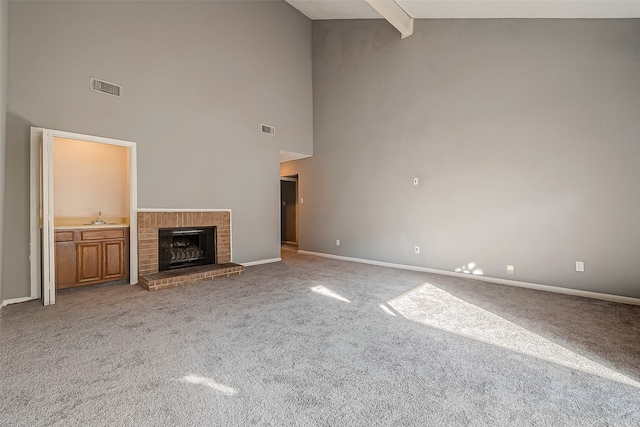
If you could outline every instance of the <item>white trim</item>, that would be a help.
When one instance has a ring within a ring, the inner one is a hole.
[[[293,152],[282,150],[280,150],[279,157],[279,161],[281,164],[286,162],[303,159],[308,158],[313,156],[310,154],[304,154]]]
[[[91,135],[82,134],[50,129],[45,129],[54,133],[53,137],[78,140],[86,142],[90,142],[127,147],[135,146],[135,142],[115,139]]]
[[[414,19],[410,16],[394,1],[382,0],[365,0],[372,7],[384,18],[400,32],[403,39],[413,34]]]
[[[139,277],[138,260],[138,233],[137,210],[138,197],[137,196],[137,147],[136,142],[129,146],[129,165],[130,171],[129,176],[130,198],[129,234],[129,249],[130,253],[129,276],[130,285],[137,285]]]
[[[170,209],[172,208],[166,209],[164,208],[160,209],[144,208],[140,208],[136,211],[141,212],[230,212],[231,214],[231,209]]]
[[[54,182],[53,141],[54,136],[52,131],[48,129],[43,129],[43,135],[41,151],[42,155],[42,245],[42,276],[43,284],[42,289],[44,305],[55,304],[56,291],[55,282],[55,245],[54,222]]]
[[[20,298],[16,298],[5,300],[4,299],[0,305],[0,308],[4,307],[11,304],[20,303],[36,299],[38,298],[26,297],[22,297]]]
[[[30,294],[32,299],[36,299],[41,297],[41,263],[39,262],[41,253],[40,222],[40,173],[42,168],[41,163],[41,148],[43,128],[32,127],[30,131],[30,216],[30,244],[29,242],[30,253],[29,257],[30,263]],[[33,260],[38,260],[38,262],[33,262]]]
[[[347,261],[406,270],[416,271],[478,280],[491,283],[531,289],[563,294],[607,301],[625,304],[640,306],[640,299],[636,298],[574,289],[545,285],[476,275],[472,275],[422,267],[369,260],[301,250],[297,253]]]
[[[271,259],[267,259],[249,262],[243,263],[241,264],[246,267],[270,263],[279,262],[283,259],[279,258],[273,258]]]

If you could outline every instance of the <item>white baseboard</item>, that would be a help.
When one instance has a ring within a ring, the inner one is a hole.
[[[20,297],[22,298],[17,298],[5,300],[4,299],[0,305],[0,309],[1,308],[10,304],[12,304],[24,302],[32,300],[38,298],[26,297]]]
[[[246,267],[264,264],[276,262],[279,262],[283,259],[279,258],[273,258],[271,259],[267,259],[249,262],[242,263],[242,265]]]
[[[570,295],[602,300],[619,303],[640,306],[640,299],[636,298],[581,290],[552,286],[484,276],[466,274],[415,266],[383,262],[357,258],[308,251],[298,250],[298,253],[348,261],[406,270],[416,271],[458,277],[505,285]]]

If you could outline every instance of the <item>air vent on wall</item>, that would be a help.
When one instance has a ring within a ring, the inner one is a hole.
[[[275,127],[262,124],[261,125],[261,131],[262,133],[274,136],[275,134]]]
[[[113,83],[98,79],[94,77],[90,77],[90,89],[93,91],[102,93],[118,97],[122,96],[121,95],[121,86]]]

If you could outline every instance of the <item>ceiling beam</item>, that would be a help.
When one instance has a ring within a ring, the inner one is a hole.
[[[413,27],[414,21],[394,0],[365,0],[370,5],[383,17],[401,33],[401,37],[405,38],[413,34]]]

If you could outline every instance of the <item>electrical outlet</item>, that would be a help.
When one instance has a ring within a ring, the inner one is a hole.
[[[514,274],[514,266],[510,265],[507,265],[507,274]]]
[[[414,178],[413,181],[413,185],[418,185],[419,181],[418,178]]]
[[[578,261],[576,261],[576,271],[579,272],[584,272],[584,262]]]
[[[338,240],[340,239],[336,240],[336,245],[339,246],[340,246],[340,240]]]
[[[420,248],[419,246],[415,246],[414,250],[416,254],[419,254],[420,252]]]
[[[301,196],[300,201],[301,205],[302,204],[304,200]]]

